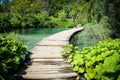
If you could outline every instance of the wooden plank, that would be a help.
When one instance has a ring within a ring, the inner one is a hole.
[[[74,77],[78,75],[74,72],[73,73],[72,67],[68,62],[63,60],[61,55],[60,53],[62,50],[62,46],[67,45],[69,44],[69,40],[73,34],[79,31],[83,30],[83,27],[78,27],[80,28],[75,28],[63,31],[55,34],[46,38],[45,38],[39,42],[37,44],[31,51],[32,55],[31,53],[31,58],[33,62],[31,66],[27,66],[29,67],[25,70],[26,74],[19,74],[22,75],[24,79],[30,79],[37,80],[35,79],[50,80],[65,80],[69,78],[70,78],[72,79],[68,79],[70,80],[75,80],[71,78],[71,77]]]

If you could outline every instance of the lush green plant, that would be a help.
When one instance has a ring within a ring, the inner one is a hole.
[[[77,24],[68,19],[65,21],[58,21],[57,24],[59,27],[63,27],[70,28],[75,27]]]
[[[52,18],[51,16],[49,20],[45,22],[47,26],[48,25],[51,25],[53,27],[57,26],[58,27],[64,27],[68,28],[71,27],[75,27],[77,23],[71,21],[73,20],[69,19],[64,20],[64,21],[59,18],[56,18],[52,16]]]
[[[7,26],[11,25],[9,23],[9,17],[7,13],[0,13],[0,32],[5,32],[3,31],[8,30],[11,29]]]
[[[79,18],[77,21],[77,23],[81,23],[79,24],[83,25],[87,24],[87,21]]]
[[[111,30],[102,24],[98,23],[98,24],[87,23],[89,24],[84,25],[85,27],[84,33],[85,35],[95,39],[102,40],[109,38],[111,33]]]
[[[24,60],[27,53],[27,47],[20,43],[19,41],[15,40],[14,40],[10,37],[4,36],[0,36],[0,80],[10,80],[8,79],[13,80],[13,77],[10,75],[13,73],[10,73],[12,69],[13,70],[17,70],[19,66],[19,63]]]
[[[60,1],[54,0],[16,0],[1,0],[0,9],[1,9],[0,12],[2,15],[0,14],[0,30],[2,31],[10,29],[13,27],[16,28],[17,25],[17,28],[26,27],[48,27],[57,23],[57,26],[64,27],[73,27],[75,23],[76,24],[79,23],[83,25],[89,22],[90,23],[99,23],[93,27],[98,26],[94,38],[96,35],[100,36],[96,38],[104,39],[104,36],[100,37],[105,33],[104,32],[102,29],[100,33],[98,33],[97,32],[97,30],[100,31],[100,29],[104,27],[108,28],[112,31],[111,36],[111,37],[115,38],[118,37],[119,39],[120,35],[120,29],[119,31],[120,22],[120,8],[119,3],[120,5],[120,0],[81,0],[58,0]],[[48,17],[53,16],[56,18],[59,18],[59,21],[54,22],[53,20],[47,20],[46,17],[50,18]],[[21,15],[22,15],[22,21],[20,20],[21,27],[19,24],[19,19],[17,19],[18,14]],[[106,31],[105,35],[107,33]],[[32,16],[27,16],[30,15]],[[9,22],[10,20],[10,24]],[[11,23],[11,27],[10,25]],[[99,28],[100,26],[101,28]],[[70,20],[72,21],[69,21]],[[102,34],[101,33],[102,31]]]
[[[58,12],[58,18],[62,21],[66,21],[66,14],[64,10],[62,10]]]
[[[19,20],[16,18],[12,18],[8,21],[10,21],[11,28],[16,28],[20,27],[20,20]]]
[[[78,46],[79,49],[83,49],[82,48],[87,46],[91,46],[97,43],[102,40],[109,38],[111,33],[111,30],[110,30],[106,27],[99,23],[98,25],[98,23],[96,24],[88,23],[83,26],[85,27],[84,31],[83,31],[79,33],[72,37],[74,38],[71,39],[71,43],[76,46]]]
[[[120,39],[114,39],[116,40],[108,39],[104,41],[101,41],[96,45],[89,47],[84,48],[82,51],[80,51],[75,47],[71,45],[67,46],[64,46],[64,50],[63,52],[64,56],[68,58],[69,61],[72,65],[73,66],[73,70],[77,72],[80,76],[83,76],[88,80],[94,79],[99,80],[120,80]]]

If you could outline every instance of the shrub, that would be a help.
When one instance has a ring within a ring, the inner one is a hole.
[[[0,13],[0,32],[4,32],[10,29],[9,24],[10,26],[9,17],[7,13],[6,14]]]
[[[67,46],[64,46],[64,50],[63,53],[67,53],[63,55],[68,58],[69,62],[72,64],[73,68],[73,70],[77,72],[81,77],[83,76],[88,80],[93,80],[91,79],[100,80],[120,80],[120,39],[114,39],[116,40],[108,39],[104,41],[101,41],[96,45],[89,47],[84,48],[82,51],[80,51],[75,47],[71,45]]]
[[[20,20],[19,20],[16,18],[12,18],[8,21],[10,21],[11,28],[16,28],[20,27]]]
[[[73,22],[71,21],[73,20],[67,19],[64,21],[58,18],[52,17],[50,17],[48,21],[45,22],[45,25],[48,26],[48,25],[53,27],[57,27],[55,26],[60,27],[64,27],[68,28],[75,27],[77,23]]]
[[[50,20],[44,22],[44,27],[49,27],[49,28],[53,27],[57,27],[57,24],[54,22]]]
[[[79,18],[78,17],[77,23],[83,25],[87,24],[87,21],[83,19]]]
[[[58,18],[62,21],[66,21],[66,14],[64,10],[62,10],[58,12]]]
[[[101,24],[100,23],[96,24],[93,24],[89,23],[85,25],[84,24],[85,28],[84,33],[88,36],[94,38],[94,39],[103,40],[110,37],[111,32],[110,29],[109,29]]]
[[[13,76],[12,78],[10,71],[13,70],[17,70],[19,66],[19,63],[23,60],[24,60],[27,50],[26,46],[25,46],[18,41],[16,40],[14,40],[10,37],[4,36],[0,36],[0,80],[13,80]]]

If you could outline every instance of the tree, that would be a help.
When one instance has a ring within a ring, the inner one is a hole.
[[[120,31],[119,33],[120,27],[119,29],[120,23],[120,4],[119,6],[120,2],[119,0],[114,0],[116,1],[112,0],[101,0],[103,1],[96,0],[92,9],[93,11],[94,19],[95,19],[97,23],[101,23],[104,24],[105,27],[107,27],[112,30],[112,32],[111,37],[115,38],[116,37],[120,37]]]

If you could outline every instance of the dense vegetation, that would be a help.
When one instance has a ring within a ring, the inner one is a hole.
[[[92,24],[92,26],[93,26],[99,23],[98,27],[101,27],[102,24],[103,29],[106,28],[112,30],[110,35],[113,37],[119,37],[120,35],[120,31],[119,33],[120,27],[119,29],[120,23],[120,0],[1,0],[0,9],[0,31],[3,31],[11,29],[31,27],[73,27],[78,23],[83,25],[87,23],[93,23]],[[90,24],[89,25],[91,26]]]
[[[72,65],[73,66],[73,70],[77,72],[80,76],[80,77],[84,77],[88,80],[93,80],[91,79],[100,80],[119,80],[120,78],[120,39],[114,39],[116,40],[108,39],[107,40],[99,42],[98,44],[93,46],[84,48],[82,51],[79,51],[78,48],[73,46],[74,45],[64,46],[63,54],[64,52],[63,57],[67,58],[65,57],[67,57],[69,61]]]
[[[24,60],[27,53],[27,47],[22,44],[18,41],[11,38],[12,37],[4,36],[0,36],[0,80],[14,80],[13,76],[12,76],[14,71],[18,69],[20,65],[20,61],[21,62]]]
[[[103,40],[110,37],[113,38],[119,38],[120,36],[120,0],[0,0],[0,32],[4,32],[9,31],[14,29],[29,28],[35,28],[56,27],[74,27],[78,24],[81,24],[85,26],[85,30],[84,31],[85,35],[86,35],[92,38],[100,40]],[[70,45],[71,46],[64,47],[68,49],[67,53],[71,53],[69,54],[65,54],[65,56],[69,56],[69,59],[74,68],[75,71],[82,75],[87,79],[94,79],[107,80],[108,78],[112,80],[113,79],[119,79],[120,77],[119,73],[120,61],[119,59],[120,55],[120,39],[113,40],[109,39],[108,40],[101,42],[98,44],[92,47],[86,48],[82,51],[77,50],[77,48]],[[26,50],[25,46],[20,43],[17,41],[12,40],[11,38],[5,37],[0,37],[0,67],[0,79],[8,79],[10,69],[11,70],[17,69],[18,64],[22,59],[21,55],[22,56],[25,54]],[[112,66],[107,66],[110,64]]]

